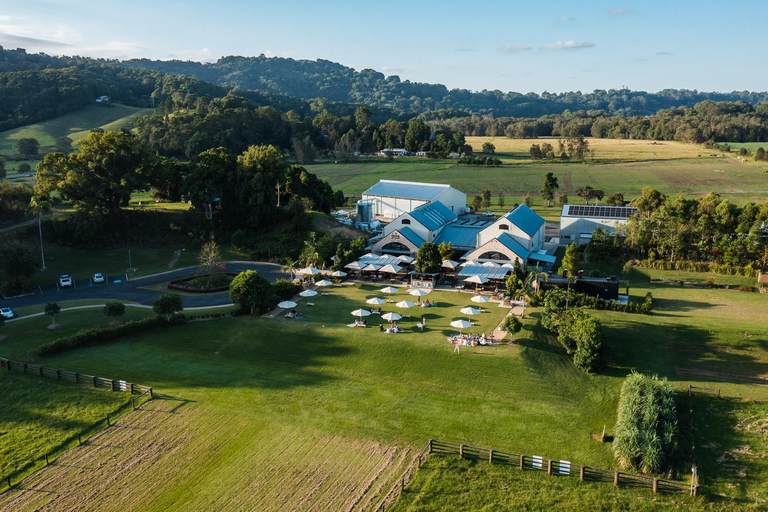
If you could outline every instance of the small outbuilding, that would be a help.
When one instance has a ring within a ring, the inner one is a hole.
[[[560,228],[560,242],[567,245],[574,242],[578,245],[586,244],[591,240],[592,234],[596,229],[601,228],[613,233],[626,224],[629,218],[637,214],[637,208],[630,207],[577,205],[564,205],[561,215]]]

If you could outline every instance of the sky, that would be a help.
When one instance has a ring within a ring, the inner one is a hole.
[[[440,83],[452,88],[528,92],[560,92],[626,88],[653,92],[668,88],[726,92],[736,90],[765,91],[768,87],[768,68],[761,57],[768,39],[763,28],[768,17],[768,0],[711,1],[703,0],[588,1],[519,1],[389,0],[385,2],[325,0],[215,0],[97,0],[0,0],[0,44],[7,49],[26,48],[26,52],[125,59],[143,57],[162,60],[176,59],[212,62],[225,55],[272,56],[333,61],[360,70],[369,68],[410,81]]]

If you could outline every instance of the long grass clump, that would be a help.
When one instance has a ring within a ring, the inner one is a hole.
[[[633,372],[626,379],[622,387],[615,430],[614,451],[620,465],[647,473],[659,473],[671,466],[677,445],[678,428],[674,398],[675,391],[669,382],[665,379]]]

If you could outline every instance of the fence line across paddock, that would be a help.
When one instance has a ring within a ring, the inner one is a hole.
[[[150,400],[154,398],[153,387],[127,382],[122,380],[110,379],[64,370],[54,369],[32,364],[13,361],[0,357],[0,369],[59,380],[67,381],[90,386],[97,389],[106,389],[117,392],[126,392],[132,394],[131,398],[122,404],[115,410],[84,430],[72,435],[57,446],[48,451],[45,455],[30,461],[8,474],[0,476],[0,488],[5,492],[17,485],[26,477],[38,470],[54,462],[56,458],[73,448],[84,444],[92,436],[113,425],[115,419],[132,410],[134,411]]]

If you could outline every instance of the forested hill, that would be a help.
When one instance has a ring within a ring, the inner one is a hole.
[[[56,117],[82,108],[93,103],[98,96],[107,95],[112,101],[138,107],[150,107],[154,98],[155,106],[175,95],[215,98],[225,97],[234,87],[223,85],[217,85],[192,77],[155,70],[121,66],[119,61],[76,57],[56,57],[43,54],[28,54],[23,49],[7,50],[0,47],[0,131],[6,130]],[[238,89],[237,94],[247,99],[257,106],[271,106],[282,112],[293,110],[304,116],[313,115],[326,109],[337,115],[351,115],[358,106],[322,100],[311,100],[264,91],[251,91]],[[377,112],[382,122],[393,115],[392,111]]]
[[[662,109],[677,107],[691,107],[702,101],[744,101],[754,104],[768,101],[768,92],[737,91],[724,93],[669,89],[654,93],[626,90],[597,90],[590,93],[572,92],[557,94],[543,94],[493,91],[472,92],[460,89],[450,90],[443,85],[402,81],[395,75],[387,77],[382,73],[369,69],[360,71],[326,60],[311,61],[261,56],[255,57],[226,57],[209,64],[180,61],[153,61],[145,59],[125,61],[123,65],[185,75],[228,87],[258,90],[304,98],[324,97],[332,101],[365,104],[377,107],[385,107],[404,112],[420,112],[449,109],[511,117],[538,117],[544,115],[562,113],[566,110],[600,110],[616,115],[652,115]]]

